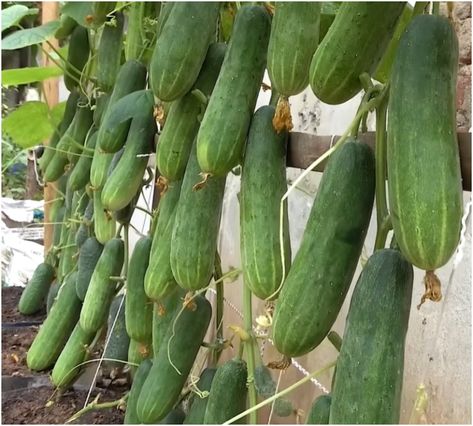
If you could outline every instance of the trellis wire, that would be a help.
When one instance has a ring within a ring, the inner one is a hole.
[[[292,361],[291,365],[295,367],[302,375],[306,377],[311,374],[299,363],[293,358],[290,360]],[[329,391],[315,378],[311,378],[310,380],[313,384],[313,385],[324,393],[329,395]],[[234,304],[224,297],[225,302],[231,309],[235,311],[239,317],[243,319],[243,314],[239,310]],[[212,288],[207,289],[216,297],[216,290]],[[272,339],[268,338],[267,340],[274,346]],[[255,327],[253,325],[254,333],[259,334]],[[264,340],[263,344],[261,349],[264,349]]]

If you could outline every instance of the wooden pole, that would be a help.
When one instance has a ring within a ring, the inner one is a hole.
[[[52,243],[53,225],[48,225],[51,222],[50,211],[51,206],[50,201],[55,198],[55,185],[45,185],[44,190],[44,221],[46,225],[44,225],[44,246],[45,254],[47,253]],[[42,96],[46,103],[51,107],[58,103],[59,99],[59,83],[57,78],[45,80],[42,85]],[[51,1],[46,1],[42,3],[41,18],[42,16],[42,24],[56,20],[58,17],[59,2]],[[53,65],[47,55],[43,54],[42,61],[44,66],[48,66]],[[58,48],[58,41],[53,38],[50,42],[54,47]],[[42,46],[49,51],[50,47],[46,43]],[[45,141],[45,145],[49,142]]]

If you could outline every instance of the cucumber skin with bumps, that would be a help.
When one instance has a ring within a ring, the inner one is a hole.
[[[44,305],[50,286],[54,279],[55,275],[54,267],[47,263],[42,263],[37,266],[32,277],[28,282],[22,293],[18,306],[18,311],[24,315],[30,315],[40,310]]]
[[[198,290],[207,286],[214,271],[214,261],[217,245],[217,239],[219,230],[226,177],[214,177],[208,180],[202,189],[194,191],[193,186],[201,180],[200,169],[197,160],[194,143],[189,159],[182,185],[180,196],[176,210],[172,238],[170,260],[172,271],[177,282],[182,288],[189,290]]]
[[[118,238],[114,238],[106,243],[92,275],[80,315],[80,324],[83,330],[87,332],[96,332],[106,323],[107,315],[115,292],[116,284],[110,280],[110,276],[119,276],[123,265],[124,257],[124,244],[122,240]]]
[[[191,301],[195,306],[184,307],[183,311],[174,323],[174,327],[170,327],[167,332],[166,344],[162,345],[155,357],[154,362],[140,393],[137,404],[137,414],[143,423],[154,423],[163,419],[172,409],[177,400],[190,372],[205,335],[210,322],[212,311],[210,303],[203,297],[199,295]],[[169,361],[169,357],[173,361],[174,367]],[[181,372],[177,373],[176,368]]]
[[[246,362],[240,359],[232,359],[221,365],[217,370],[213,379],[208,399],[204,420],[204,424],[222,424],[242,412],[246,410],[247,388],[247,371]],[[244,423],[245,418],[238,420],[238,423]]]
[[[215,34],[220,3],[184,2],[176,2],[170,10],[167,19],[162,27],[160,35],[151,59],[150,68],[150,84],[156,97],[163,101],[172,101],[181,97],[189,91],[197,79],[210,43]],[[176,32],[177,26],[181,30]]]
[[[78,261],[78,268],[76,284],[76,291],[78,296],[81,301],[84,301],[91,278],[101,254],[103,250],[103,245],[99,243],[95,237],[89,237],[84,243],[80,249]]]
[[[279,296],[275,311],[273,323],[273,337],[274,343],[279,352],[290,357],[300,356],[311,351],[325,338],[334,322],[343,303],[359,259],[371,216],[375,187],[374,156],[370,147],[360,142],[348,141],[337,150],[330,159],[324,172],[305,230],[301,244]]]
[[[355,286],[347,318],[342,346],[337,362],[337,367],[330,411],[330,423],[343,424],[399,424],[400,407],[403,377],[404,352],[411,302],[413,282],[413,268],[397,250],[384,249],[376,252],[369,258]]]
[[[331,395],[320,395],[314,402],[309,412],[307,419],[306,424],[329,424],[330,409],[331,403]]]
[[[157,165],[161,175],[171,182],[182,180],[194,140],[199,128],[200,123],[199,118],[205,108],[201,101],[191,91],[181,98],[171,103],[170,111],[167,115],[164,128],[159,137],[157,152]],[[218,76],[227,46],[223,43],[212,43],[209,48],[201,70],[193,89],[199,90],[206,96],[210,96]]]
[[[81,307],[81,302],[78,298],[75,289],[75,279],[74,274],[71,274],[59,290],[56,300],[47,316],[27,353],[27,365],[31,370],[40,371],[44,370],[50,367],[55,363],[74,328],[79,318]]]
[[[77,323],[65,346],[56,362],[51,375],[51,380],[54,386],[63,389],[67,388],[71,385],[81,372],[80,364],[88,359],[89,355],[88,351],[88,347],[92,342],[95,336],[95,333],[87,333],[83,331],[78,323]]]
[[[104,353],[104,358],[108,358],[104,362],[106,366],[113,368],[123,368],[128,359],[130,339],[126,331],[125,316],[125,302],[126,296],[123,294],[115,297],[110,306],[107,324],[107,336],[108,344]]]
[[[147,296],[154,301],[159,301],[175,290],[178,285],[172,272],[170,261],[170,255],[172,239],[172,234],[174,223],[176,207],[178,202],[181,189],[181,181],[170,183],[168,189],[161,197],[158,207],[159,208],[156,227],[153,233],[153,237],[149,260],[149,264],[145,275],[144,286]]]
[[[247,135],[266,65],[266,55],[270,32],[270,16],[263,6],[244,5],[237,13],[230,42],[213,92],[206,109],[197,137],[197,153],[199,164],[203,172],[218,176],[224,176],[241,162]]]
[[[79,83],[69,75],[73,75],[78,80],[80,80],[82,72],[89,58],[90,48],[87,28],[80,25],[77,25],[73,30],[70,38],[67,61],[66,64],[66,72],[64,76],[64,82],[67,88],[70,92],[79,87]]]
[[[272,86],[279,94],[287,97],[295,95],[303,91],[309,83],[309,72],[311,60],[319,41],[320,13],[320,3],[314,2],[276,2],[274,15],[272,20],[271,33],[268,48],[268,62],[267,67]]]
[[[394,32],[396,24],[405,6],[404,2],[347,2],[342,4],[330,28],[312,58],[309,74],[310,85],[314,93],[322,102],[330,104],[341,104],[355,96],[362,88],[359,77],[364,71],[371,75],[375,70]]]
[[[125,312],[126,324],[126,329],[130,338],[140,342],[151,343],[152,339],[153,302],[146,296],[144,285],[145,274],[148,267],[152,241],[150,237],[142,237],[135,245],[130,259],[126,287],[127,292]]]
[[[129,394],[127,402],[125,415],[124,424],[141,424],[140,418],[138,416],[136,409],[137,402],[142,388],[149,373],[153,364],[151,359],[144,359],[141,363],[136,372],[133,379],[133,383]]]
[[[413,19],[401,39],[392,69],[389,108],[387,160],[389,203],[395,238],[404,256],[417,267],[431,271],[444,265],[454,253],[459,240],[463,210],[463,198],[456,128],[456,99],[458,52],[458,43],[454,28],[445,17],[421,15]],[[425,105],[421,112],[418,108],[419,104]]]
[[[261,299],[274,298],[276,292],[284,278],[282,268],[279,233],[280,219],[280,200],[287,190],[286,173],[286,142],[287,134],[283,132],[277,134],[272,125],[275,109],[271,106],[264,106],[256,111],[251,124],[242,170],[240,198],[240,220],[241,238],[240,249],[245,283],[257,297]],[[291,251],[287,207],[287,202],[284,206],[283,232],[285,259],[285,276],[288,272],[291,260]]]

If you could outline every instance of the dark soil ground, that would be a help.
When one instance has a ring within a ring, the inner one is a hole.
[[[45,307],[37,313],[33,315],[25,316],[18,312],[17,305],[24,287],[2,287],[2,323],[25,322],[34,322],[43,321],[46,316],[46,309]]]
[[[28,369],[26,363],[26,354],[33,340],[37,333],[38,327],[23,327],[25,328],[6,329],[2,329],[2,376],[9,375],[13,375],[30,376],[36,374]]]
[[[67,391],[61,396],[53,396],[53,388],[48,386],[43,386],[32,388],[20,389],[8,392],[2,393],[2,424],[64,424],[69,418],[83,407],[87,393],[85,390],[74,390]],[[124,412],[115,407],[91,411],[85,414],[73,423],[78,424],[123,424],[124,416]],[[99,402],[118,400],[123,394],[111,390],[101,391]],[[90,401],[92,401],[98,392],[93,392]]]

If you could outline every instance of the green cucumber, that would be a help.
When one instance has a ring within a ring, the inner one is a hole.
[[[82,217],[81,218],[82,223],[80,225],[76,233],[75,238],[75,243],[78,249],[80,250],[82,246],[85,242],[93,233],[93,205],[94,207],[93,198],[93,193],[92,198],[88,200],[88,204]]]
[[[347,318],[342,346],[337,362],[337,368],[330,411],[330,423],[341,424],[399,424],[402,386],[405,342],[410,311],[413,282],[413,268],[397,250],[384,249],[376,252],[369,258],[355,286]]]
[[[329,420],[331,403],[331,395],[321,395],[314,401],[309,412],[306,422],[306,424],[329,424]]]
[[[32,315],[41,309],[44,305],[50,286],[54,279],[55,275],[54,267],[47,263],[40,263],[36,268],[31,279],[28,282],[21,295],[18,306],[19,312],[24,315]]]
[[[253,118],[249,133],[247,146],[242,169],[240,199],[241,256],[245,283],[258,298],[265,299],[277,296],[276,292],[284,278],[282,268],[279,233],[280,219],[280,200],[287,190],[286,173],[286,146],[287,136],[286,132],[276,133],[272,124],[275,111],[274,106],[264,106],[257,110]],[[287,203],[284,204],[284,225],[283,229],[285,262],[285,276],[288,272],[291,260],[291,251],[288,220]]]
[[[329,160],[321,181],[305,230],[301,244],[281,291],[276,305],[273,323],[273,338],[275,346],[281,354],[292,357],[304,355],[319,345],[330,330],[338,315],[353,277],[363,245],[371,215],[375,190],[374,155],[369,146],[357,141],[348,141],[336,151]]]
[[[58,292],[56,300],[31,345],[27,354],[27,365],[31,370],[40,371],[44,370],[52,366],[60,354],[75,326],[79,318],[81,307],[81,302],[78,298],[75,289],[75,274],[70,274]]]
[[[55,39],[61,40],[65,39],[70,36],[72,32],[78,24],[77,23],[73,18],[65,14],[61,14],[60,19],[60,26],[56,31],[54,35]]]
[[[115,12],[112,16],[107,19],[103,28],[97,53],[97,83],[99,88],[105,92],[109,92],[113,89],[119,69],[123,42],[124,15],[120,12]]]
[[[210,303],[202,296],[198,295],[185,307],[167,331],[166,344],[162,345],[155,357],[154,362],[140,393],[137,404],[137,413],[142,422],[146,424],[160,421],[170,412],[177,401],[193,365],[210,323],[212,311]]]
[[[45,172],[49,163],[53,157],[55,153],[54,147],[55,149],[58,142],[71,123],[75,115],[80,96],[78,91],[75,90],[70,93],[66,102],[64,113],[60,124],[58,129],[54,133],[53,137],[55,141],[55,144],[51,143],[51,141],[49,145],[45,146],[45,150],[38,162],[42,172]]]
[[[108,318],[108,323],[106,340],[108,343],[104,351],[105,365],[114,368],[122,369],[127,361],[128,357],[130,338],[127,333],[125,322],[125,301],[126,297],[123,295],[119,295],[113,299],[112,304],[111,302]]]
[[[312,91],[322,102],[330,104],[341,104],[355,96],[362,88],[359,76],[365,72],[372,74],[375,70],[393,34],[397,22],[405,6],[405,2],[343,2],[332,25],[313,56],[310,68],[309,78]]]
[[[75,259],[77,251],[77,247],[75,244],[75,234],[73,231],[72,226],[70,226],[66,233],[66,239],[64,247],[61,250],[59,267],[58,274],[58,278],[61,283],[65,277],[73,270],[76,264],[76,260]]]
[[[113,239],[116,233],[116,222],[111,212],[107,211],[104,207],[101,200],[102,189],[96,189],[93,194],[94,206],[94,232],[97,239],[100,243],[104,244]]]
[[[301,92],[309,85],[309,70],[312,57],[317,47],[319,40],[320,14],[321,3],[313,2],[276,2],[268,48],[268,62],[267,66],[272,88],[285,97],[293,96]]]
[[[102,189],[106,180],[109,167],[113,159],[114,155],[113,153],[108,153],[101,151],[101,150],[97,143],[96,144],[90,170],[90,183],[94,190]],[[98,143],[98,135],[97,137],[97,141]]]
[[[87,138],[93,130],[93,112],[90,105],[86,104],[86,98],[81,98],[78,104],[76,116],[73,120],[77,120],[74,132],[70,135],[72,139],[67,139],[68,149],[67,157],[70,164],[75,165],[84,152],[82,148],[86,142]]]
[[[132,121],[129,131],[123,154],[118,163],[107,179],[102,192],[102,203],[105,208],[114,211],[120,210],[130,203],[141,186],[144,174],[149,160],[148,156],[151,152],[153,148],[154,136],[156,132],[156,123],[152,115],[153,114],[137,115]]]
[[[400,41],[392,72],[389,105],[387,156],[388,186],[390,210],[396,241],[405,257],[417,267],[431,271],[444,265],[453,254],[459,241],[463,206],[461,175],[456,130],[456,98],[458,51],[458,43],[454,28],[445,17],[421,15],[414,18]]]
[[[100,126],[105,113],[108,107],[109,102],[111,97],[111,93],[102,93],[101,95],[96,98],[96,102],[94,111],[93,116],[93,121],[96,128],[98,129]]]
[[[49,289],[46,301],[46,309],[48,315],[56,299],[60,287],[59,283],[55,280],[51,285]]]
[[[214,271],[214,264],[225,185],[226,177],[216,177],[209,179],[203,187],[197,191],[192,189],[201,179],[199,175],[200,169],[196,155],[196,144],[194,143],[189,159],[182,185],[179,201],[176,208],[175,220],[172,234],[170,260],[172,271],[177,282],[181,287],[190,290],[198,290],[207,286]]]
[[[63,204],[58,210],[53,218],[52,218],[54,223],[53,236],[53,246],[57,248],[60,244],[61,230],[62,226],[62,222],[63,222],[66,209],[66,208]]]
[[[102,118],[98,138],[98,142],[97,146],[104,152],[115,153],[124,145],[128,132],[131,120],[128,120],[116,126],[111,127],[107,126],[107,121],[110,119],[114,104],[123,97],[129,94],[137,91],[143,89],[146,83],[146,67],[138,61],[134,60],[129,60],[122,65],[117,75],[116,82],[105,112]]]
[[[164,424],[168,425],[175,424],[183,424],[186,418],[186,414],[185,413],[180,407],[173,409],[164,419],[159,422],[159,424]]]
[[[93,16],[94,22],[99,25],[105,22],[107,18],[107,15],[111,13],[115,9],[117,2],[113,1],[98,1],[93,3],[93,8],[92,6]]]
[[[145,274],[148,267],[152,240],[150,237],[142,237],[135,245],[130,259],[126,285],[126,328],[128,334],[130,338],[140,342],[151,343],[152,338],[153,303],[147,296],[145,292],[144,285]]]
[[[180,309],[185,296],[185,291],[178,287],[160,302],[154,304],[153,323],[153,340],[152,344],[153,348],[153,352],[156,357],[161,347],[165,346],[167,333],[172,324],[176,314]]]
[[[112,276],[119,276],[123,267],[124,255],[124,241],[118,238],[113,238],[106,243],[92,275],[80,315],[80,324],[84,331],[91,332],[96,332],[105,324],[109,310],[116,288],[116,283],[109,278]]]
[[[133,381],[137,369],[145,359],[152,358],[153,354],[152,347],[150,343],[142,343],[130,338],[129,346],[128,351],[128,365],[131,377]]]
[[[78,24],[73,30],[70,37],[69,46],[64,78],[64,82],[67,88],[70,92],[79,87],[79,82],[84,68],[89,58],[90,50],[88,33],[88,29]]]
[[[204,369],[200,376],[199,381],[195,385],[199,390],[201,394],[194,393],[189,402],[189,408],[188,413],[184,421],[184,424],[203,424],[206,409],[208,401],[208,394],[211,388],[211,385],[216,372],[216,368],[210,367]]]
[[[136,372],[133,379],[133,383],[131,387],[126,406],[125,418],[124,419],[124,424],[143,424],[138,416],[136,408],[138,399],[142,388],[149,373],[151,369],[153,363],[150,359],[146,359],[141,363]]]
[[[150,85],[156,97],[163,101],[172,101],[185,95],[191,88],[197,79],[203,63],[210,43],[215,36],[217,20],[220,4],[219,2],[176,2],[170,11],[161,31],[152,56],[150,66]],[[176,32],[177,27],[181,28]]]
[[[203,172],[218,176],[224,176],[241,162],[248,131],[253,114],[262,81],[266,63],[266,54],[270,31],[270,16],[263,6],[249,5],[244,5],[239,10],[236,17],[231,38],[220,73],[211,96],[200,127],[197,138],[197,153],[199,164]]]
[[[213,379],[208,399],[204,420],[204,424],[223,424],[246,409],[247,389],[247,369],[246,362],[240,359],[235,358],[219,366]],[[244,423],[244,418],[238,421],[238,423]]]
[[[319,41],[323,40],[323,39],[327,33],[333,22],[342,2],[322,2],[321,7],[320,22]]]
[[[161,7],[160,12],[158,18],[156,33],[156,36],[159,38],[160,35],[168,18],[173,7],[176,3],[177,2],[172,2],[166,1],[161,4]]]
[[[154,231],[148,266],[144,280],[144,288],[146,293],[149,298],[155,301],[160,301],[178,287],[172,271],[170,261],[170,257],[172,238],[172,233],[174,225],[176,212],[176,208],[179,198],[181,187],[181,180],[170,184],[167,190],[161,197],[158,207],[158,214],[156,228]]]
[[[51,375],[51,381],[55,387],[63,389],[68,388],[78,377],[82,370],[79,366],[89,358],[89,353],[88,348],[95,336],[95,333],[88,333],[83,331],[78,323],[77,323],[65,346],[56,362]]]
[[[89,284],[93,273],[103,250],[103,245],[99,243],[95,237],[89,237],[84,243],[80,249],[78,261],[78,268],[76,284],[76,291],[78,296],[81,301],[84,301]]]
[[[189,155],[200,124],[199,119],[204,108],[202,102],[191,91],[171,104],[164,128],[159,137],[157,152],[157,166],[161,175],[169,181],[182,180]],[[218,76],[227,46],[222,43],[212,43],[209,48],[198,78],[193,87],[194,90],[199,90],[206,96],[210,96]]]
[[[86,151],[84,151],[81,155],[77,163],[73,169],[70,174],[69,180],[69,184],[72,190],[76,191],[85,188],[86,184],[90,181],[90,171],[93,159],[93,155]],[[91,149],[95,149],[96,144],[98,135],[96,129],[90,133],[85,146]]]

